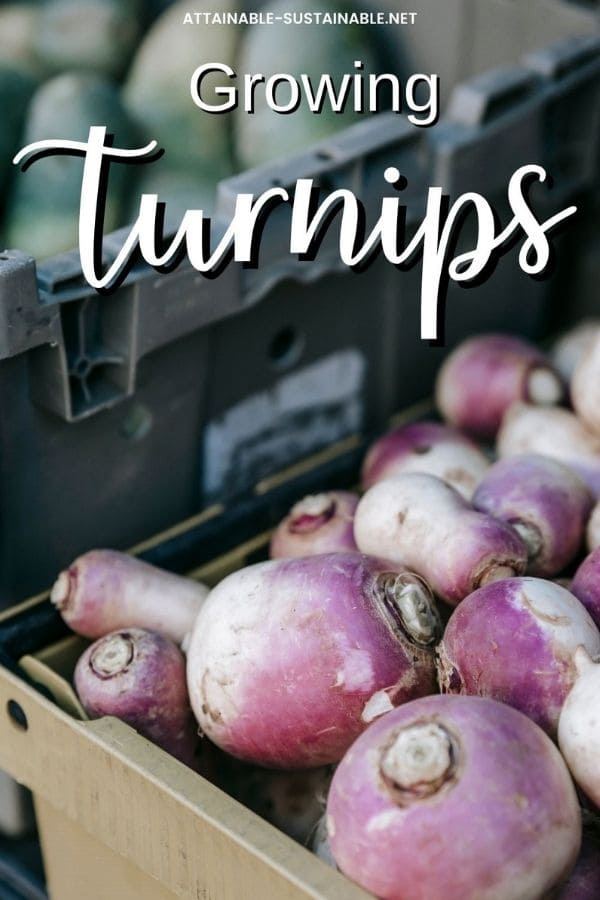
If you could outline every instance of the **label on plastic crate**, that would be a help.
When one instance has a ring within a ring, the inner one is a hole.
[[[206,426],[204,439],[203,494],[237,493],[246,490],[262,478],[290,465],[299,459],[361,429],[364,420],[365,402],[364,392],[367,364],[362,352],[354,348],[339,351],[280,379],[269,389],[256,393],[233,406]]]

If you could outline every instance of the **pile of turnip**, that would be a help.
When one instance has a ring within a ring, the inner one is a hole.
[[[581,828],[600,802],[600,322],[578,326],[547,354],[520,338],[500,334],[470,338],[449,355],[437,375],[436,398],[440,418],[406,424],[381,437],[366,453],[361,478],[362,495],[337,490],[299,499],[273,533],[267,560],[233,572],[211,589],[112,551],[93,551],[79,558],[56,582],[51,598],[73,630],[94,641],[80,658],[73,681],[88,716],[116,715],[184,763],[198,769],[371,893],[386,900],[566,900],[600,897],[600,854],[595,834]]]

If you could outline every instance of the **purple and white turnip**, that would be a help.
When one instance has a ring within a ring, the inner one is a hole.
[[[544,406],[558,404],[564,396],[564,387],[561,377],[538,348],[517,336],[502,334],[487,334],[468,339],[459,345],[447,358],[440,368],[436,382],[435,395],[438,408],[446,420],[456,427],[481,440],[493,440],[499,428],[504,414],[513,403],[521,400]]]
[[[331,491],[305,497],[293,506],[287,517],[277,526],[271,538],[269,555],[272,559],[298,557],[335,552],[356,551],[353,530],[353,520],[358,500],[357,495],[344,491]]]
[[[589,520],[587,530],[587,545],[589,550],[592,551],[600,547],[600,500],[594,508]]]
[[[155,631],[181,644],[193,626],[197,614],[208,594],[208,588],[193,580],[167,572],[126,554],[111,550],[92,550],[77,558],[67,569],[60,573],[52,589],[50,598],[72,630],[85,637],[95,639],[118,629],[137,627]]]
[[[598,655],[593,656],[583,647],[578,647],[574,655],[574,660],[577,671],[577,678],[563,706],[558,723],[558,741],[560,749],[575,780],[584,793],[598,808],[600,805],[600,665],[597,661]]]
[[[438,676],[441,689],[446,693],[474,695],[495,699],[514,707],[531,718],[551,736],[555,736],[561,709],[578,676],[574,654],[581,645],[593,658],[600,654],[600,633],[589,614],[576,597],[555,583],[538,578],[524,577],[504,580],[479,589],[463,601],[452,614],[438,648]]]
[[[554,366],[561,375],[565,383],[569,384],[578,363],[590,348],[600,333],[600,319],[585,319],[562,335],[554,344],[550,353],[550,358]]]
[[[537,900],[567,877],[576,860],[581,840],[581,819],[576,794],[567,769],[556,747],[535,724],[514,709],[494,701],[472,697],[431,696],[408,703],[377,720],[349,749],[334,774],[326,808],[330,848],[340,870],[372,894],[384,900]]]
[[[498,435],[497,446],[498,455],[502,458],[516,455],[533,453],[548,456],[566,464],[581,476],[596,497],[600,497],[600,436],[592,433],[571,411],[560,408],[542,408],[527,404],[518,403],[509,409],[504,418]]]
[[[212,590],[197,619],[188,651],[188,686],[192,706],[202,730],[222,749],[245,761],[272,768],[301,769],[337,762],[372,717],[397,705],[435,690],[435,666],[433,649],[442,631],[433,598],[421,579],[389,562],[355,553],[339,553],[296,559],[277,560],[256,564],[228,576]]]
[[[576,571],[572,580],[570,589],[587,610],[596,624],[600,629],[600,548],[596,548],[584,559]]]
[[[427,581],[436,595],[454,606],[477,588],[492,581],[520,574],[525,571],[528,557],[527,547],[515,530],[505,523],[473,509],[457,491],[435,476],[414,473],[379,482],[369,489],[360,501],[355,516],[355,539],[360,550],[366,553],[379,554],[418,573]]]
[[[194,767],[197,763],[199,736],[187,693],[185,657],[175,643],[160,634],[137,628],[130,628],[108,634],[89,646],[78,660],[74,674],[74,684],[83,708],[90,717],[114,716],[129,724],[141,734],[187,765]]]
[[[403,425],[383,436],[371,446],[364,460],[361,479],[364,491],[379,481],[409,472],[418,472],[437,476],[452,486],[468,500],[491,463],[476,444],[455,428],[438,422],[422,421]]]
[[[583,479],[565,465],[548,457],[530,454],[506,458],[496,463],[486,474],[476,490],[472,501],[474,507],[506,522],[516,529],[527,545],[529,555],[528,574],[544,577],[551,577],[561,572],[576,555],[583,542],[586,525],[594,500]]]
[[[571,385],[571,395],[572,403],[576,413],[586,426],[596,435],[600,437],[600,330],[577,364],[573,373]]]

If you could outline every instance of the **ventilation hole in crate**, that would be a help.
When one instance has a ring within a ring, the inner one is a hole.
[[[299,359],[301,355],[303,347],[303,338],[293,326],[287,326],[277,332],[271,340],[268,349],[268,356],[271,363],[275,368],[284,369],[294,365]]]
[[[80,356],[74,364],[72,370],[73,374],[77,377],[81,378],[85,378],[89,375],[91,368],[91,362],[88,358],[84,356]]]
[[[139,441],[146,437],[152,428],[153,420],[152,414],[146,407],[141,404],[135,404],[130,409],[121,424],[120,429],[121,436],[127,440],[134,441]]]
[[[333,154],[328,150],[323,149],[316,151],[316,156],[318,160],[328,161],[333,159]]]
[[[7,703],[7,712],[10,719],[15,726],[19,729],[25,731],[28,729],[28,722],[26,714],[20,704],[11,699]]]

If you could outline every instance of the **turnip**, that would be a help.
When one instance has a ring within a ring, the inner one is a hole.
[[[577,364],[589,349],[600,332],[600,319],[586,319],[560,337],[555,343],[550,353],[550,359],[566,383],[570,383]]]
[[[580,644],[593,656],[600,654],[600,634],[589,614],[575,596],[554,583],[537,578],[525,577],[504,580],[482,588],[466,598],[452,614],[438,649],[438,676],[441,689],[447,693],[477,695],[502,701],[528,715],[551,736],[555,736],[560,710],[577,677],[574,655]]]
[[[573,578],[570,589],[587,610],[596,624],[600,629],[600,547],[588,555],[579,566]]]
[[[454,605],[478,587],[492,581],[523,573],[528,557],[526,544],[509,525],[473,509],[453,488],[434,476],[414,473],[379,482],[369,489],[360,501],[355,516],[355,539],[362,552],[382,555],[417,572],[425,579],[439,597]]]
[[[491,464],[484,453],[468,438],[452,427],[437,422],[423,421],[404,425],[385,435],[372,445],[364,461],[362,469],[362,485],[365,490],[377,482],[407,472],[417,472],[435,475],[455,487],[466,499],[470,499],[475,488]]]
[[[581,838],[581,818],[574,787],[558,750],[538,727],[519,712],[494,701],[475,697],[426,697],[407,704],[376,721],[350,748],[335,772],[326,807],[330,847],[340,870],[370,892],[385,900],[536,900],[566,877],[577,857]]]
[[[600,501],[599,501],[592,512],[588,523],[587,534],[587,544],[590,551],[592,551],[600,547]]]
[[[577,671],[577,678],[563,706],[558,723],[558,740],[561,751],[577,784],[596,806],[600,806],[600,664],[596,661],[598,654],[592,654],[583,646],[576,649],[574,660]]]
[[[577,364],[574,371],[571,384],[571,396],[573,406],[578,416],[590,430],[600,439],[600,330]]]
[[[186,688],[185,657],[172,641],[156,633],[136,628],[110,633],[89,646],[77,662],[74,675],[75,688],[85,710],[90,717],[114,716],[129,724],[141,734],[186,764],[192,766],[196,765],[199,739]]]
[[[68,625],[77,633],[88,638],[97,638],[119,628],[140,627],[159,632],[180,644],[192,628],[197,614],[208,593],[208,588],[198,582],[164,571],[126,554],[110,550],[93,550],[77,558],[69,568],[60,573],[52,589],[50,598]]]
[[[263,562],[231,574],[212,590],[197,619],[188,651],[188,684],[192,706],[203,731],[222,749],[241,759],[269,768],[305,769],[337,761],[370,720],[398,704],[435,690],[435,667],[433,650],[442,630],[430,591],[417,577],[390,563],[353,552]]]
[[[505,415],[498,437],[497,448],[500,458],[522,454],[534,453],[551,457],[565,463],[582,477],[596,496],[600,497],[600,437],[591,433],[573,413],[561,408],[545,409],[526,404],[515,404]]]
[[[509,406],[520,399],[542,406],[557,404],[563,398],[564,390],[561,378],[549,361],[535,346],[518,337],[504,334],[487,334],[464,341],[450,354],[440,369],[436,383],[435,395],[438,407],[445,419],[457,427],[481,439],[493,439]]]
[[[529,553],[528,574],[549,577],[560,573],[576,555],[583,541],[586,525],[593,503],[593,497],[583,480],[564,464],[545,456],[531,454],[506,458],[496,463],[483,478],[473,497],[473,507],[505,521],[517,530],[527,545]]]
[[[294,505],[288,515],[274,531],[270,544],[270,558],[299,557],[333,552],[356,551],[353,530],[353,519],[358,500],[357,495],[344,491],[333,491],[305,497]]]

